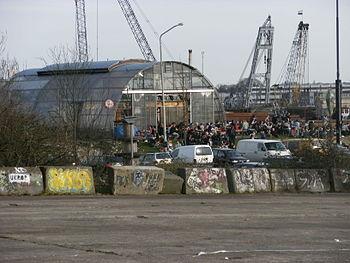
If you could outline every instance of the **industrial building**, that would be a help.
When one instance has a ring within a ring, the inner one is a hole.
[[[85,62],[54,64],[38,69],[29,69],[16,74],[11,85],[12,91],[20,97],[22,103],[31,110],[40,114],[49,120],[58,122],[72,118],[79,122],[79,127],[93,127],[111,130],[117,121],[126,116],[136,116],[136,126],[142,129],[151,125],[155,126],[161,125],[163,116],[163,93],[167,124],[174,122],[178,123],[211,122],[223,120],[224,111],[213,86],[209,80],[195,68],[182,62],[170,61],[162,62],[163,72],[163,87],[161,84],[160,63],[156,61],[136,60],[118,60],[113,61]]]

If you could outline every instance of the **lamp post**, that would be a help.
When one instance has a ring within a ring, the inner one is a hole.
[[[341,106],[341,84],[339,68],[339,19],[338,4],[338,0],[336,0],[336,57],[337,71],[336,76],[337,74],[337,78],[335,82],[336,88],[335,86],[336,96],[336,111],[335,109],[336,115],[336,142],[337,144],[341,144],[341,133],[342,127]]]
[[[183,23],[179,23],[171,27],[162,33],[159,38],[159,42],[160,62],[160,73],[161,81],[162,99],[163,118],[163,129],[164,141],[166,144],[167,146],[167,140],[166,121],[165,102],[164,90],[163,75],[162,56],[162,39],[163,35],[164,35],[173,29],[180,26],[183,26]]]
[[[204,77],[204,56],[205,52],[203,51],[201,51],[202,63],[202,73]]]

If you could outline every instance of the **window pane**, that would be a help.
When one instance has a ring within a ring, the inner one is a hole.
[[[211,155],[212,153],[211,149],[208,147],[200,147],[196,148],[196,154],[199,155]]]

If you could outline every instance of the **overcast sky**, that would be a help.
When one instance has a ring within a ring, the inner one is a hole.
[[[309,36],[310,54],[310,81],[332,82],[336,79],[335,22],[335,0],[161,0],[137,0],[138,4],[146,15],[157,32],[160,33],[178,22],[183,22],[184,26],[173,30],[164,36],[164,42],[175,60],[188,61],[188,49],[193,49],[193,65],[201,71],[202,65],[201,54],[204,50],[204,72],[213,84],[229,84],[237,82],[254,44],[258,28],[270,13],[275,31],[272,72],[272,84],[276,81],[290,49],[301,16],[297,16],[298,10],[303,10],[304,22],[310,24]],[[0,0],[0,32],[7,32],[7,50],[10,56],[14,57],[19,61],[22,68],[44,67],[41,57],[48,59],[49,50],[61,44],[74,47],[75,39],[75,7],[74,0]],[[97,1],[99,8],[99,60],[133,58],[143,58],[116,0],[85,0],[86,4],[88,35],[90,57],[96,60],[97,50]],[[350,82],[350,0],[339,0],[340,5],[341,67],[341,80]],[[159,49],[158,40],[151,28],[132,0],[130,1],[146,36],[157,58],[159,57]],[[164,59],[172,59],[164,50]]]

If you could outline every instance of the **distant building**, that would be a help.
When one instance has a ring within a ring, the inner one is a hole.
[[[100,128],[112,129],[115,121],[124,116],[138,116],[136,123],[139,128],[145,128],[151,125],[156,126],[162,123],[162,93],[160,75],[160,63],[141,60],[123,60],[121,61],[106,61],[82,63],[75,63],[55,64],[43,68],[25,70],[15,75],[10,89],[19,95],[24,105],[49,119],[50,118],[56,121],[72,117],[72,111],[82,117],[79,121],[82,126],[92,123]],[[167,124],[174,122],[213,122],[224,118],[222,105],[211,82],[196,69],[184,63],[173,61],[167,61],[162,64],[163,68],[165,103]]]
[[[321,83],[303,84],[300,88],[299,99],[300,97],[300,106],[305,107],[314,107],[318,108],[319,118],[323,115],[329,115],[329,111],[332,111],[335,106],[335,82],[331,83]],[[342,82],[342,107],[344,112],[349,112],[350,106],[350,82]],[[281,102],[284,96],[287,92],[279,85],[273,85],[270,89],[270,96],[269,96],[271,103],[277,102]],[[252,87],[251,94],[251,98],[255,106],[264,105],[265,101],[265,91],[260,89],[259,87]],[[221,98],[225,101],[226,104],[234,102],[239,99],[240,93],[235,94],[231,94],[226,92],[220,94]],[[231,98],[228,100],[224,98]],[[333,109],[328,109],[330,107]]]

